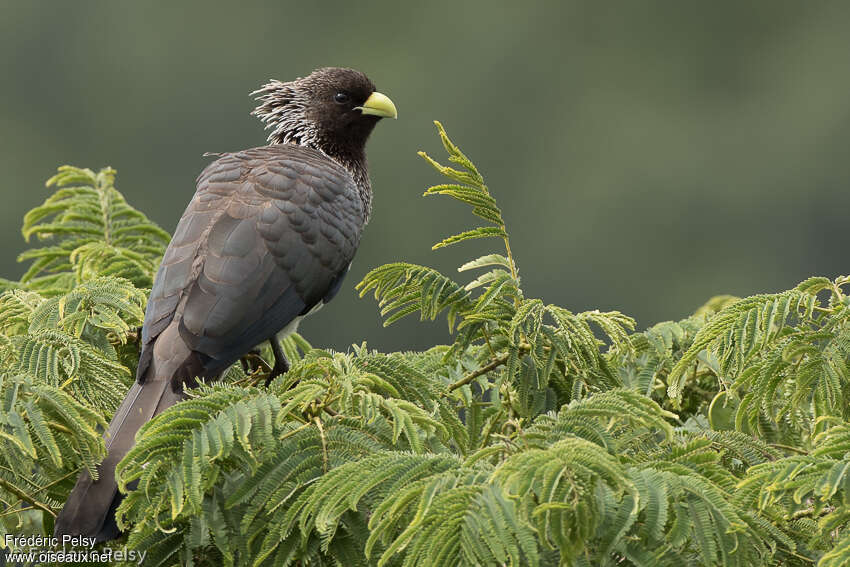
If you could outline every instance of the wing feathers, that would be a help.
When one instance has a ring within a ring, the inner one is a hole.
[[[151,294],[152,305],[146,315],[146,328],[161,332],[173,318],[180,318],[180,335],[190,348],[210,358],[210,373],[219,372],[250,348],[277,333],[298,315],[335,292],[354,255],[366,215],[353,180],[346,170],[317,151],[289,145],[261,147],[223,156],[208,166],[198,179],[198,191],[180,221]],[[151,331],[144,344],[151,345],[158,333]]]

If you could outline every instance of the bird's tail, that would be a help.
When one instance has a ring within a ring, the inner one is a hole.
[[[114,416],[105,435],[107,456],[98,467],[98,479],[94,481],[88,471],[83,471],[56,520],[54,535],[81,535],[95,538],[99,542],[115,538],[119,534],[115,521],[115,509],[121,500],[115,476],[115,467],[134,445],[136,432],[154,416],[181,399],[181,394],[172,390],[170,380],[151,380],[142,384],[135,382]]]
[[[54,535],[58,537],[64,535],[94,537],[97,542],[107,541],[118,536],[119,532],[115,520],[115,510],[121,500],[115,476],[115,467],[135,444],[135,435],[144,423],[182,399],[182,391],[174,391],[171,378],[179,368],[183,366],[190,351],[179,338],[174,328],[166,330],[158,339],[167,339],[154,347],[151,366],[144,381],[134,383],[115,414],[104,437],[108,455],[97,467],[98,479],[94,480],[86,470],[81,473],[62,510],[55,522]]]

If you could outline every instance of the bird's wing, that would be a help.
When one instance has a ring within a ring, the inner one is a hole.
[[[199,177],[197,191],[180,221],[157,274],[146,313],[138,377],[143,378],[155,338],[173,321],[178,319],[181,339],[202,358],[204,375],[213,377],[258,343],[273,336],[295,318],[335,293],[356,251],[366,214],[351,174],[319,152],[295,146],[276,145],[227,154],[208,166]]]

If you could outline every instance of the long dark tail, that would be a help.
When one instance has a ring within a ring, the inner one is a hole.
[[[135,435],[144,423],[182,399],[182,392],[173,391],[171,377],[184,365],[190,352],[178,335],[169,328],[159,336],[154,347],[151,366],[143,383],[137,381],[131,388],[113,418],[104,437],[108,455],[98,467],[98,479],[94,481],[86,470],[82,472],[55,523],[54,535],[58,537],[65,535],[94,537],[98,543],[116,538],[119,533],[115,520],[115,510],[122,499],[115,477],[115,467],[135,444]]]

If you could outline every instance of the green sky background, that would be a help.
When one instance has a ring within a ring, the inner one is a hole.
[[[399,121],[380,123],[368,147],[375,196],[373,214],[351,272],[336,300],[301,327],[312,344],[342,349],[364,340],[380,349],[418,349],[448,339],[444,323],[422,325],[413,320],[383,329],[373,299],[358,299],[353,286],[370,267],[397,260],[425,263],[451,275],[459,264],[494,247],[483,242],[431,253],[431,244],[474,223],[465,207],[445,199],[420,197],[425,187],[440,180],[415,151],[442,152],[430,121],[438,119],[483,172],[505,213],[527,295],[574,310],[617,309],[636,317],[640,326],[686,316],[712,295],[779,291],[811,275],[833,276],[850,272],[848,221],[850,203],[850,3],[846,2],[291,2],[74,2],[0,0],[0,274],[17,279],[24,269],[14,258],[25,247],[19,232],[22,215],[49,194],[42,184],[59,164],[118,168],[117,186],[131,202],[171,232],[194,190],[194,178],[209,160],[201,154],[261,145],[266,139],[247,94],[270,77],[288,80],[329,64],[364,70],[399,107]]]

